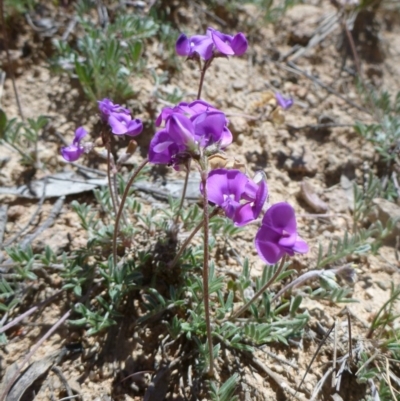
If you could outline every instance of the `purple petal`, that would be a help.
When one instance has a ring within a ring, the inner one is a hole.
[[[132,136],[136,136],[140,134],[143,130],[143,124],[141,120],[139,119],[136,119],[129,121],[127,125],[127,130],[126,135]]]
[[[178,153],[179,149],[177,145],[172,141],[167,131],[165,129],[157,132],[152,139],[149,146],[149,153],[148,157],[150,162],[154,164],[170,164],[172,161],[172,156]]]
[[[297,237],[297,233],[295,233],[286,235],[284,234],[278,242],[281,247],[288,248],[292,249],[294,247]]]
[[[233,139],[233,137],[231,131],[226,127],[225,127],[220,138],[220,145],[222,149],[224,149],[232,143]]]
[[[75,136],[73,142],[75,144],[79,144],[79,142],[89,133],[82,127],[78,127],[75,132]]]
[[[233,219],[234,222],[236,226],[243,226],[254,220],[255,218],[253,209],[250,203],[249,202],[247,203],[242,205],[237,208],[235,215]]]
[[[64,159],[69,162],[73,162],[79,159],[80,156],[84,153],[84,149],[75,145],[69,145],[71,146],[63,147],[61,149],[61,154]]]
[[[213,41],[208,36],[202,35],[196,35],[190,38],[190,55],[191,55],[195,52],[199,54],[199,56],[205,60],[207,60],[211,58],[213,54]]]
[[[228,191],[227,195],[234,195],[234,199],[238,202],[242,199],[242,195],[249,180],[249,178],[243,173],[238,170],[225,170],[227,177]]]
[[[221,112],[205,112],[194,116],[192,119],[194,126],[195,137],[203,146],[207,146],[211,144],[219,141],[221,137],[225,127],[226,119],[225,115]]]
[[[190,53],[190,43],[186,35],[182,33],[178,38],[175,47],[176,51],[178,55],[183,56],[188,56]]]
[[[292,98],[284,98],[278,91],[275,95],[276,100],[279,106],[286,110],[292,106],[294,102]]]
[[[255,239],[255,244],[258,254],[263,261],[268,264],[274,264],[278,262],[282,257],[285,253],[280,247],[272,242],[266,241],[263,239],[265,228],[261,227],[258,232]]]
[[[112,113],[108,118],[108,123],[112,129],[112,133],[116,135],[122,135],[127,133],[127,125],[126,116],[122,114]]]
[[[295,215],[294,210],[292,206],[285,202],[281,202],[273,205],[268,209],[264,216],[262,223],[264,225],[270,226],[276,229],[288,232],[290,234],[295,233],[297,227]]]
[[[235,54],[235,55],[239,56],[243,55],[246,51],[248,46],[248,43],[246,38],[243,33],[239,33],[234,36],[234,37],[231,43],[231,46]]]
[[[216,48],[221,54],[228,55],[233,55],[235,54],[230,44],[231,43],[227,43],[222,39],[220,37],[216,32],[217,31],[212,31],[212,38]]]
[[[306,242],[298,236],[297,237],[296,241],[293,247],[293,250],[298,253],[307,253],[309,250],[309,248]]]
[[[221,206],[224,202],[224,194],[228,194],[228,182],[227,171],[223,169],[217,169],[210,172],[207,179],[207,187],[208,197],[209,201],[217,205]],[[200,188],[202,194],[204,189]]]
[[[168,120],[166,129],[167,129],[170,136],[178,145],[183,144],[187,146],[194,146],[194,130],[193,123],[185,116],[177,113],[173,113]]]
[[[257,219],[260,214],[268,195],[268,190],[267,183],[263,180],[259,183],[259,187],[256,195],[256,199],[253,207],[254,219]]]

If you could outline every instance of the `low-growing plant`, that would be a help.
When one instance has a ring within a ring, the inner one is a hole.
[[[219,57],[240,56],[246,52],[249,43],[243,33],[230,36],[209,27],[206,34],[191,37],[181,34],[176,41],[176,52],[201,66],[197,99],[185,102],[176,93],[175,105],[163,109],[154,124],[158,129],[150,142],[148,157],[134,168],[126,180],[122,174],[124,165],[136,148],[135,137],[141,134],[144,122],[132,116],[130,110],[98,94],[113,90],[124,81],[102,83],[100,77],[109,68],[121,67],[121,39],[135,47],[156,25],[148,25],[141,37],[136,36],[146,23],[146,19],[138,21],[132,16],[120,16],[103,33],[81,17],[81,22],[89,34],[82,42],[84,59],[79,60],[78,54],[68,48],[65,54],[74,54],[73,65],[89,97],[98,102],[102,137],[87,141],[88,133],[83,127],[78,127],[71,145],[62,147],[61,154],[66,161],[74,162],[97,146],[104,146],[107,153],[107,187],[95,191],[96,207],[75,201],[71,203],[87,236],[87,245],[57,257],[48,248],[43,255],[37,255],[30,249],[13,248],[6,250],[16,267],[13,278],[0,281],[0,307],[9,314],[17,304],[13,299],[21,283],[36,278],[35,269],[42,265],[50,269],[57,265],[62,279],[62,290],[70,292],[71,308],[67,315],[70,325],[83,329],[86,336],[103,333],[130,316],[134,322],[134,330],[139,330],[157,320],[165,338],[180,350],[177,361],[187,358],[198,377],[207,376],[207,392],[212,400],[235,400],[236,372],[220,386],[215,381],[221,353],[226,350],[250,357],[257,348],[267,343],[289,344],[292,339],[301,338],[310,315],[302,306],[304,296],[333,302],[353,302],[351,287],[338,282],[352,283],[355,268],[345,258],[379,251],[381,241],[393,225],[392,220],[386,228],[378,223],[365,228],[362,223],[378,186],[372,183],[361,196],[356,187],[353,231],[329,243],[327,248],[320,246],[315,266],[298,276],[291,257],[308,252],[308,245],[299,235],[294,208],[285,201],[268,205],[269,190],[264,174],[260,172],[253,177],[224,163],[224,151],[233,141],[225,113],[202,99],[202,88],[207,73]],[[168,203],[147,205],[135,196],[134,182],[144,177],[149,165],[164,165],[185,173],[181,199],[168,198]],[[230,249],[229,239],[244,233],[249,225],[262,217],[254,239],[254,247],[264,264],[262,275],[254,280],[251,276],[251,264],[248,258],[238,258],[236,266],[222,269],[216,258]],[[201,204],[186,205],[185,198],[188,177],[195,171],[199,175],[198,192]],[[393,320],[393,316],[385,320],[387,313],[394,313],[386,303],[371,326],[371,333],[380,332]],[[272,94],[274,108],[283,114],[294,102],[278,94]],[[117,155],[114,146],[113,135],[130,137],[129,146]],[[117,55],[113,67],[101,63],[106,60],[93,52],[100,42],[104,45],[96,49],[109,57]],[[222,165],[213,169],[210,159],[220,156]]]

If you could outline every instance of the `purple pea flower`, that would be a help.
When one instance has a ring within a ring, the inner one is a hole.
[[[176,168],[180,161],[199,154],[200,148],[205,148],[216,143],[221,148],[227,147],[232,141],[232,135],[227,127],[228,121],[224,113],[202,100],[197,100],[190,103],[182,102],[172,108],[168,107],[163,109],[156,121],[156,126],[160,126],[165,120],[165,128],[155,134],[150,144],[149,153],[149,161],[156,164],[172,164]]]
[[[266,181],[261,181],[258,185],[243,173],[238,170],[217,169],[210,172],[207,179],[208,200],[222,208],[228,218],[232,219],[236,226],[242,226],[258,218],[258,217],[267,198],[268,192]],[[202,185],[200,189],[203,194]]]
[[[286,254],[292,256],[296,253],[304,253],[308,252],[308,246],[306,242],[300,238],[297,232],[297,226],[295,214],[293,207],[287,203],[283,202],[272,205],[263,216],[262,225],[258,231],[255,238],[255,245],[258,253],[262,260],[268,264],[275,264]]]
[[[207,28],[207,35],[195,35],[189,38],[184,34],[180,35],[176,43],[176,51],[178,55],[190,57],[200,56],[204,60],[209,60],[215,55],[221,54],[219,55],[229,56],[234,55],[241,56],[247,51],[248,43],[243,33],[239,33],[234,36],[228,35],[211,28]]]
[[[276,100],[278,105],[284,109],[285,110],[290,108],[294,103],[293,99],[291,98],[286,98],[282,96],[278,91],[275,95]]]
[[[118,104],[114,104],[110,99],[106,98],[105,98],[100,101],[98,101],[98,105],[103,121],[108,122],[108,120],[109,116],[113,113],[123,113],[129,115],[130,115],[130,113],[128,109],[124,108]]]
[[[113,134],[118,135],[138,136],[143,130],[143,125],[140,119],[132,119],[130,114],[122,113],[111,113],[108,118],[108,123],[110,126]]]
[[[167,120],[165,128],[157,132],[151,141],[149,147],[149,162],[156,164],[171,164],[177,167],[184,158],[190,157],[190,152],[195,150],[196,145],[194,135],[194,127],[192,122],[185,115],[178,113],[172,113]]]
[[[68,146],[64,147],[61,148],[61,154],[64,159],[69,162],[74,162],[79,159],[79,158],[85,151],[85,147],[80,144],[81,140],[86,136],[88,132],[82,127],[80,127],[75,131],[75,135],[72,144]]]
[[[112,133],[116,135],[121,135],[136,136],[140,134],[143,129],[143,125],[141,119],[132,119],[131,114],[129,110],[123,107],[118,104],[114,104],[110,99],[106,98],[98,102],[98,104],[102,120],[110,125]]]

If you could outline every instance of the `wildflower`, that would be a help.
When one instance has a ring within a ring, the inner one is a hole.
[[[143,125],[141,119],[133,119],[129,114],[123,113],[111,113],[108,118],[108,124],[110,125],[112,133],[116,135],[121,135],[136,136],[141,133],[143,129]]]
[[[208,200],[222,208],[228,218],[232,219],[236,226],[242,226],[253,220],[257,219],[267,198],[268,192],[266,181],[261,181],[258,185],[246,175],[238,170],[217,169],[210,172],[207,179],[207,184]],[[199,188],[203,193],[203,187]]]
[[[297,224],[293,207],[287,203],[282,202],[271,206],[265,214],[262,221],[262,225],[256,235],[255,244],[257,251],[262,260],[269,264],[274,264],[286,254],[292,256],[296,253],[305,253],[309,250],[306,242],[300,238],[297,232]]]
[[[118,104],[114,104],[110,99],[106,98],[102,99],[104,100],[98,101],[98,105],[103,121],[108,122],[108,119],[111,113],[123,113],[129,115],[130,115],[130,113],[128,109],[124,108]]]
[[[186,158],[199,155],[201,148],[205,148],[215,144],[220,148],[226,148],[232,141],[232,135],[227,127],[228,121],[224,113],[202,100],[197,100],[190,103],[182,102],[172,108],[164,108],[156,121],[156,126],[160,126],[165,120],[165,128],[156,133],[150,144],[149,161],[158,164],[172,164],[176,166],[183,157]]]
[[[229,56],[234,55],[240,56],[246,52],[248,46],[248,42],[243,33],[239,33],[234,36],[224,34],[212,28],[207,28],[207,35],[195,35],[189,38],[184,34],[180,35],[176,43],[176,51],[178,55],[190,57],[200,56],[204,60],[208,60],[217,55]]]
[[[64,159],[69,162],[73,162],[79,159],[79,158],[85,151],[85,147],[81,145],[81,140],[86,136],[88,132],[82,127],[80,127],[75,131],[75,135],[72,144],[68,146],[64,147],[61,148],[61,154]]]
[[[114,104],[110,99],[106,98],[98,102],[100,112],[102,120],[110,125],[112,133],[116,135],[121,135],[136,136],[140,134],[143,129],[143,125],[141,119],[132,119],[131,114],[129,110],[123,107],[118,104]]]
[[[284,109],[284,110],[288,109],[292,106],[294,102],[292,98],[284,98],[278,91],[275,95],[276,100],[278,105]]]

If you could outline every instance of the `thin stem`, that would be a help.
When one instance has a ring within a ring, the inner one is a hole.
[[[249,308],[258,297],[272,284],[273,284],[276,279],[282,271],[284,267],[285,261],[285,257],[284,255],[279,266],[269,281],[256,293],[250,301],[249,301],[230,317],[230,319],[234,319],[238,317]]]
[[[182,209],[184,201],[186,194],[188,182],[190,171],[191,159],[189,159],[186,166],[187,169],[185,178],[184,185],[181,197],[180,205],[179,206],[178,211],[175,218],[175,225],[177,225],[179,220],[180,213]]]
[[[116,268],[117,260],[117,238],[119,229],[119,225],[122,214],[123,209],[130,189],[134,181],[138,175],[148,162],[147,158],[142,161],[142,162],[135,170],[127,183],[123,194],[121,200],[117,215],[116,216],[114,229],[113,240],[113,264]]]
[[[113,187],[111,177],[111,159],[110,144],[107,144],[107,173],[108,183],[113,209],[115,215],[117,214],[117,210],[116,201],[115,202]]]
[[[203,219],[194,229],[189,236],[188,236],[173,260],[169,265],[169,269],[172,269],[176,264],[191,241],[198,231],[203,227],[204,223]],[[211,218],[217,214],[219,208],[215,208],[208,217]]]
[[[212,339],[211,322],[210,314],[209,293],[209,221],[208,200],[207,177],[207,171],[206,169],[201,173],[202,179],[204,206],[203,218],[204,226],[204,246],[203,255],[204,259],[203,264],[203,294],[205,313],[207,332],[207,338],[209,350],[209,354],[210,364],[208,374],[210,377],[214,376],[214,370],[213,347]]]
[[[205,62],[202,70],[201,73],[199,87],[197,97],[197,99],[200,99],[203,86],[205,75],[205,74],[213,59],[213,56],[212,58],[206,61]]]

